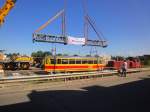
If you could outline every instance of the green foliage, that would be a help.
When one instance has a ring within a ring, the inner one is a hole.
[[[112,59],[115,60],[124,60],[126,58],[122,56],[112,56]]]
[[[42,52],[44,51],[39,51],[35,52],[32,52],[31,56],[34,57],[43,57],[52,55],[52,53],[48,51]]]
[[[10,53],[8,54],[4,54],[8,57],[17,56],[21,54],[19,53]]]
[[[86,57],[91,57],[91,55],[86,55]]]
[[[95,56],[94,54],[94,57],[98,57],[100,56],[96,54]]]
[[[141,60],[139,61],[144,61],[144,56],[139,56],[137,57]]]
[[[53,54],[51,52],[47,51],[46,51],[42,54],[45,56],[51,56]]]
[[[75,56],[79,56],[76,54],[72,55]]]
[[[68,56],[68,54],[63,54],[63,56]]]
[[[63,56],[63,54],[59,53],[58,52],[57,56]]]

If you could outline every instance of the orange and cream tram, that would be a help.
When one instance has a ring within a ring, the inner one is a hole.
[[[46,56],[43,62],[44,64],[44,70],[48,72],[75,72],[90,71],[102,70],[105,66],[105,64],[102,64],[102,62],[101,58],[97,57],[56,57],[48,56],[47,58]]]

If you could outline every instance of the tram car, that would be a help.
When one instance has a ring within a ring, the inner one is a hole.
[[[101,58],[97,57],[56,57],[48,56],[50,57],[45,57],[43,64],[43,69],[47,72],[51,72],[55,73],[62,72],[77,72],[92,71],[103,70],[105,66],[105,64],[103,64]]]

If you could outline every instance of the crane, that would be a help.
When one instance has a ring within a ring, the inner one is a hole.
[[[69,44],[77,44],[85,46],[97,46],[102,47],[104,48],[108,46],[107,42],[102,33],[103,32],[100,32],[97,28],[95,23],[88,14],[87,11],[86,5],[87,5],[84,0],[83,1],[84,17],[84,37],[82,38],[78,38],[70,36],[67,36],[66,34],[66,30],[65,9],[66,5],[65,4],[67,3],[64,3],[64,8],[61,10],[54,16],[36,30],[35,31],[33,34],[33,42],[42,42],[55,43],[66,44],[64,45]],[[59,17],[63,18],[62,19],[62,35],[52,35],[42,34],[38,32],[42,30]],[[99,39],[92,39],[94,40],[89,39],[88,34],[89,25],[92,29],[93,29],[96,34],[98,38]]]
[[[0,7],[0,27],[4,22],[5,18],[11,10],[15,5],[15,4],[17,0],[6,0],[6,1],[2,7],[1,9]]]
[[[57,43],[61,43],[66,44],[67,42],[66,32],[65,17],[65,6],[64,4],[64,9],[57,13],[53,18],[49,19],[49,21],[47,22],[39,28],[33,33],[33,41],[42,42],[40,41],[44,42]],[[84,6],[83,4],[84,10],[84,22],[85,20],[84,27],[84,31],[85,45],[90,46],[94,46],[107,47],[107,41],[103,38],[103,34],[97,30],[95,23],[90,17],[87,12],[86,6],[85,2],[83,2]],[[58,37],[59,36],[50,35],[38,34],[36,33],[43,29],[49,24],[60,16],[62,17],[62,35]],[[6,1],[2,8],[0,8],[0,27],[4,22],[5,18],[11,10],[14,7],[17,0],[6,0]],[[88,39],[88,26],[91,26],[92,28],[95,32],[99,39],[98,40],[94,40]],[[44,37],[46,38],[44,41],[43,38]],[[49,41],[46,40],[48,38]]]

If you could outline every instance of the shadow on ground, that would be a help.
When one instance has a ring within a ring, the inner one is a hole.
[[[44,75],[48,75],[50,73],[42,70],[40,71],[35,71],[34,73],[38,75],[42,75],[40,74]]]
[[[139,81],[124,84],[110,87],[105,87],[95,86],[83,88],[83,91],[67,90],[47,91],[40,92],[34,91],[30,94],[28,96],[30,100],[30,102],[9,105],[7,106],[1,106],[0,108],[0,112],[52,112],[117,112],[115,111],[124,112],[145,112],[149,110],[150,96],[150,78],[146,78],[148,79],[143,79]]]

